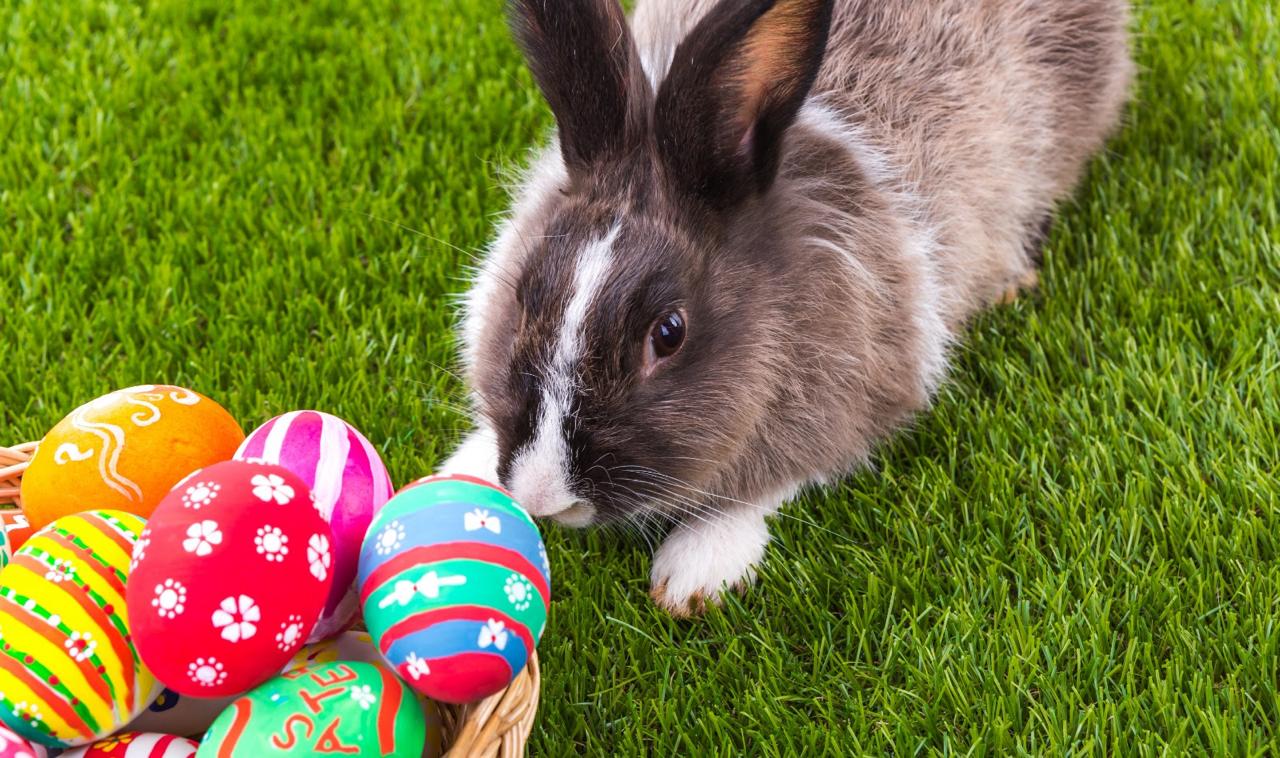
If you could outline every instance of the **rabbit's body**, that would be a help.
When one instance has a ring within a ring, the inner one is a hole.
[[[572,0],[598,15],[599,29],[558,31],[556,13],[531,0],[514,4],[518,31],[560,123],[560,140],[538,159],[470,297],[463,337],[477,403],[485,421],[448,467],[501,478],[533,512],[578,525],[606,518],[648,519],[654,512],[678,522],[654,558],[654,596],[673,612],[691,611],[722,588],[748,582],[769,538],[764,518],[805,484],[826,481],[867,459],[873,445],[925,407],[945,370],[947,346],[971,314],[1035,279],[1038,248],[1054,210],[1117,122],[1130,79],[1125,4],[1117,0],[899,0],[746,0],[734,11],[707,0],[642,0],[634,16],[634,47],[610,32],[621,20],[612,0]],[[643,356],[634,352],[628,318],[645,328],[665,308],[688,318],[688,343],[670,359],[655,359],[652,334],[641,327],[635,341],[650,340]],[[613,75],[572,82],[584,51],[563,62],[555,51],[594,33]],[[568,101],[607,102],[621,82],[621,101],[582,116]],[[594,127],[617,138],[597,144]]]

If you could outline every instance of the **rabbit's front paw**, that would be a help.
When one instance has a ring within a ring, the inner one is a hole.
[[[769,535],[763,513],[755,511],[739,511],[708,516],[707,520],[680,524],[667,537],[654,555],[651,577],[651,596],[658,605],[674,616],[685,617],[702,614],[709,603],[719,605],[723,592],[743,590],[754,582],[757,566],[763,558]]]

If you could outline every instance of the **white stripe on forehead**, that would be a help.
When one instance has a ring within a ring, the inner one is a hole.
[[[615,225],[605,237],[585,247],[577,260],[573,288],[563,319],[552,364],[552,373],[568,372],[579,359],[582,345],[582,328],[587,313],[607,277],[612,264],[613,247],[619,232],[619,225]]]
[[[550,361],[542,378],[540,410],[532,438],[518,454],[513,463],[511,480],[513,493],[534,515],[544,516],[553,514],[570,506],[576,499],[569,487],[571,454],[564,432],[565,420],[569,413],[576,384],[575,370],[582,357],[583,343],[582,332],[588,314],[611,270],[613,262],[613,247],[621,226],[615,225],[605,236],[583,248],[576,261],[574,280]]]

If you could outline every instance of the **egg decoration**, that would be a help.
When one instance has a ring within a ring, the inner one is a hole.
[[[196,471],[163,499],[139,541],[127,595],[138,651],[165,686],[180,694],[206,698],[240,694],[277,673],[304,644],[333,582],[330,528],[313,504],[307,484],[286,469],[270,464],[231,460]]]
[[[361,544],[374,512],[391,498],[393,490],[389,475],[375,448],[358,430],[340,418],[323,412],[306,410],[287,413],[272,419],[251,433],[236,451],[236,459],[259,460],[280,465],[295,473],[311,488],[317,507],[329,523],[333,533],[333,587],[311,636],[311,642],[330,637],[350,627],[360,606],[352,585],[356,575]]]
[[[308,666],[339,661],[369,663],[381,666],[385,665],[381,655],[368,632],[355,630],[345,632],[333,638],[309,645],[295,657],[295,661],[304,656],[308,659]],[[411,692],[418,701],[424,716],[426,732],[424,756],[439,756],[442,751],[442,720],[439,708],[434,701],[416,692]]]
[[[349,661],[385,665],[381,655],[369,632],[352,630],[345,632],[331,639],[307,646],[299,655],[307,654],[313,665],[320,662]],[[425,719],[426,733],[426,747],[423,756],[437,756],[441,754],[443,741],[441,712],[435,701],[417,692],[412,692],[418,701]]]
[[[488,696],[506,687],[525,666],[545,627],[550,599],[550,568],[539,530],[527,513],[505,491],[468,477],[442,475],[412,486],[393,497],[374,519],[362,549],[358,584],[367,627],[383,656],[415,690],[444,703],[466,703]]]
[[[0,577],[0,721],[25,738],[55,747],[83,745],[112,733],[137,716],[161,689],[135,649],[125,596],[130,569],[130,555],[144,527],[144,519],[121,511],[98,510],[62,517],[37,533],[18,551]]]
[[[0,529],[0,569],[3,569],[11,561],[12,551],[9,542],[7,533]]]
[[[15,733],[0,723],[0,758],[47,758],[47,752],[44,747],[36,743],[31,742]]]
[[[263,756],[337,754],[361,757],[403,756],[416,758],[425,754],[426,726],[424,717],[412,690],[384,665],[343,661],[305,668],[277,677],[235,701],[214,723],[206,735],[196,756],[215,758],[258,758]]]
[[[215,462],[230,459],[245,436],[236,421],[217,403],[189,389],[167,385],[146,385],[115,391],[80,406],[56,425],[40,443],[22,480],[21,495],[26,518],[38,529],[56,518],[83,510],[85,505],[120,510],[148,517],[174,484],[192,471]]]
[[[60,758],[190,758],[195,755],[200,744],[194,740],[174,735],[151,733],[123,732],[90,745],[62,753]]]

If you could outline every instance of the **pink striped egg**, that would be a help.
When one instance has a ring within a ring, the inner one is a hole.
[[[375,448],[356,428],[338,417],[320,411],[304,410],[290,412],[271,419],[249,435],[236,452],[235,458],[243,460],[258,459],[287,468],[305,481],[314,495],[317,508],[330,523],[334,539],[334,582],[322,613],[309,639],[315,641],[334,636],[350,626],[359,608],[359,603],[353,587],[362,542],[373,515],[393,495],[393,487],[387,471]]]
[[[43,746],[37,743],[28,742],[25,738],[10,730],[0,723],[0,758],[47,758],[47,751]]]
[[[173,735],[153,733],[123,732],[88,746],[62,753],[60,758],[191,758],[196,754],[199,744],[195,740]]]

